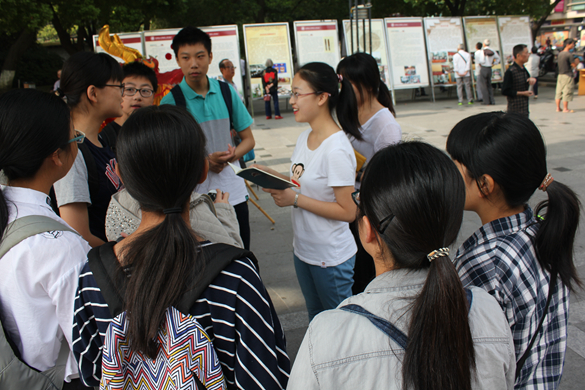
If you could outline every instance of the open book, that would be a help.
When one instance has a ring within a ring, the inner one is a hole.
[[[261,187],[271,189],[285,189],[291,187],[299,187],[294,182],[288,181],[259,169],[253,167],[242,169],[230,163],[228,163],[235,173],[242,178],[260,186]]]

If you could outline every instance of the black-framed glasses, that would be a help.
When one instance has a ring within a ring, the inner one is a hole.
[[[125,87],[123,96],[134,96],[138,91],[142,97],[145,98],[151,97],[154,93],[154,90],[149,88],[143,88]]]
[[[383,234],[386,229],[389,225],[392,220],[393,220],[394,216],[392,213],[381,220],[378,225],[376,229],[381,234]],[[360,192],[358,189],[351,194],[354,202],[358,207],[359,208],[361,207]]]
[[[85,133],[82,132],[78,130],[75,130],[75,134],[74,138],[70,139],[67,144],[75,142],[79,144],[83,143],[85,137]]]
[[[125,85],[126,84],[122,83],[118,85],[116,84],[105,84],[104,87],[115,87],[120,88],[121,94],[121,96],[124,96],[125,86]]]

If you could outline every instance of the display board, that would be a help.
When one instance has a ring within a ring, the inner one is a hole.
[[[564,43],[565,39],[569,38],[569,31],[545,31],[547,32],[542,32],[538,39],[539,39],[539,43],[543,46],[547,46],[547,39],[550,39],[551,46],[555,46],[562,50]]]
[[[391,80],[388,61],[388,53],[384,23],[384,19],[371,19],[372,33],[371,54],[377,61],[382,79],[390,89],[391,87]],[[354,20],[353,25],[353,53],[352,52],[350,24],[350,20],[343,20],[344,38],[347,53],[351,54],[358,52],[365,52],[370,53],[369,26],[369,22],[365,22],[365,32],[366,40],[364,48],[364,25],[363,20],[359,20],[357,26],[359,30],[359,45],[357,39],[356,24]]]
[[[123,33],[117,34],[120,39],[125,46],[138,50],[144,57],[143,40],[142,33],[138,32],[139,33]],[[98,35],[93,35],[94,51],[97,53],[106,53],[103,49],[99,44]],[[120,58],[107,53],[118,61],[124,61]]]
[[[451,18],[438,17],[436,18],[424,18],[425,30],[428,54],[431,65],[431,82],[433,85],[456,85],[455,75],[453,68],[453,56],[457,50],[457,46],[464,42],[461,18],[457,17]]]
[[[159,73],[165,73],[179,68],[175,59],[174,53],[171,47],[172,41],[174,37],[181,29],[169,29],[167,30],[153,30],[144,32],[145,46],[145,58],[152,57],[158,60],[159,64]]]
[[[498,63],[494,63],[492,67],[492,82],[499,82],[503,81],[503,70],[502,63],[504,59],[500,45],[500,39],[496,17],[463,17],[467,49],[472,55],[476,50],[476,45],[479,41],[483,44],[486,38],[490,40],[490,48],[495,51],[500,55],[501,61]],[[472,67],[472,72],[475,72],[476,63]]]
[[[518,44],[523,44],[527,45],[529,52],[533,46],[532,39],[532,35],[530,27],[530,20],[528,16],[503,16],[497,18],[498,20],[499,29],[502,46],[503,57],[506,64],[511,64],[513,61],[513,47]]]
[[[394,89],[405,89],[423,87],[429,86],[428,65],[428,61],[424,51],[425,45],[423,23],[422,18],[385,18],[387,39],[389,51],[389,67]]]
[[[328,64],[335,69],[340,60],[339,44],[337,28],[337,22],[333,20],[325,21],[295,21],[294,24],[296,50],[299,67],[311,62],[323,62]]]
[[[291,90],[291,85],[294,74],[288,23],[270,23],[266,24],[251,24],[243,26],[246,56],[248,63],[248,69],[250,76],[250,86],[253,99],[263,97],[264,93],[261,80],[261,74],[265,67],[266,60],[271,59],[274,65],[273,67],[278,71],[279,85],[278,91],[279,95],[289,95]]]

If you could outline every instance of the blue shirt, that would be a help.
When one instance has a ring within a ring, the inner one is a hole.
[[[516,360],[520,359],[525,352],[544,313],[550,285],[551,274],[540,266],[537,258],[533,241],[539,226],[531,208],[527,205],[524,212],[495,220],[483,226],[464,242],[457,252],[455,264],[464,286],[480,286],[496,298],[506,316],[512,331],[515,346]],[[540,334],[537,337],[514,388],[531,389],[557,389],[561,378],[567,343],[567,333],[569,306],[569,290],[558,277],[550,303]]]

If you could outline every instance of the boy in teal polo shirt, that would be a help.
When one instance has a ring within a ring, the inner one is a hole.
[[[235,148],[231,138],[229,113],[222,95],[218,81],[207,77],[207,71],[213,58],[210,37],[200,29],[190,26],[182,29],[173,39],[172,47],[175,53],[176,60],[184,75],[180,87],[185,97],[187,108],[201,126],[206,137],[209,167],[209,173],[207,179],[195,189],[200,193],[206,193],[210,190],[220,189],[229,193],[229,202],[234,206],[240,227],[240,234],[246,249],[249,249],[250,233],[247,200],[247,191],[244,180],[236,175],[227,165],[228,161],[239,167],[239,159],[253,148],[255,143],[250,126],[253,121],[235,90],[231,87],[233,126],[243,141]],[[173,96],[169,93],[162,99],[161,104],[176,104]]]

